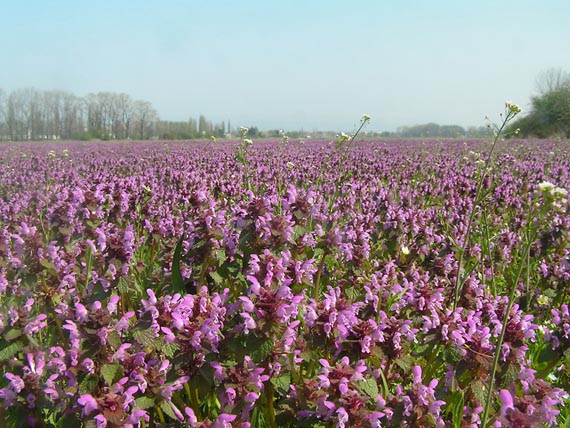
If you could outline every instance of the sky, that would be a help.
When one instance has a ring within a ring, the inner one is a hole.
[[[163,1],[137,0],[91,1],[77,0],[0,0],[2,52],[0,56],[0,88],[7,92],[31,86],[42,90],[65,90],[80,96],[101,91],[128,93],[132,98],[150,101],[164,120],[183,120],[203,114],[211,121],[231,121],[232,127],[256,126],[262,129],[307,130],[351,130],[365,113],[372,117],[369,130],[394,130],[401,126],[431,122],[469,126],[485,126],[485,115],[497,121],[507,99],[528,110],[538,74],[552,67],[570,71],[570,0],[470,0],[344,0],[281,0],[211,0]]]

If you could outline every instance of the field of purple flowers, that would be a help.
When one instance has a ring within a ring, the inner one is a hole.
[[[329,142],[288,142],[220,143],[48,143],[0,144],[0,427],[158,427],[177,426],[226,428],[269,427],[481,427],[522,427],[570,426],[570,210],[565,189],[570,189],[570,142],[501,142],[487,175],[482,171],[489,142],[418,141],[361,142],[344,151]]]

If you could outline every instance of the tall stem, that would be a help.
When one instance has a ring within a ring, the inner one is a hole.
[[[264,392],[266,400],[267,410],[267,415],[270,428],[277,428],[275,416],[274,399],[274,388],[270,378],[264,383]],[[265,362],[265,368],[269,374],[269,361],[267,358]]]
[[[494,358],[490,376],[486,400],[483,414],[481,420],[481,427],[485,428],[492,399],[494,388],[495,377],[500,357],[502,344],[503,344],[510,313],[514,304],[514,295],[515,295],[518,282],[522,273],[523,264],[521,264],[514,282],[508,297],[508,304],[504,317],[500,334],[496,344]],[[530,245],[528,245],[526,251],[530,250]],[[525,257],[526,259],[526,252]]]
[[[508,113],[500,127],[496,133],[490,150],[487,157],[478,183],[475,197],[473,201],[473,206],[469,217],[466,231],[462,247],[459,254],[458,265],[455,287],[455,292],[453,304],[453,309],[455,310],[457,306],[463,286],[462,269],[463,260],[465,251],[469,243],[470,236],[476,209],[476,205],[480,202],[480,198],[483,184],[488,172],[494,150],[501,135],[503,130],[507,124],[514,116],[514,114]]]
[[[495,347],[495,351],[494,356],[485,403],[483,414],[481,420],[481,427],[485,428],[489,413],[493,396],[495,377],[499,362],[501,352],[501,348],[503,343],[511,310],[515,302],[515,296],[518,283],[522,275],[523,269],[526,265],[530,253],[530,249],[536,237],[536,232],[532,237],[529,231],[526,232],[526,243],[524,253],[519,266],[517,273],[511,286],[510,292],[508,296],[508,302],[502,325],[501,331]]]

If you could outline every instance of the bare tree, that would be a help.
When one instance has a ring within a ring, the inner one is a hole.
[[[81,134],[85,131],[85,127],[83,115],[84,111],[83,106],[83,100],[70,93],[64,92],[62,95],[62,106],[63,110],[62,131],[61,138],[65,139],[69,139]]]
[[[83,136],[91,138],[114,138],[128,139],[134,136],[143,139],[155,136],[158,116],[151,103],[139,100],[135,102],[128,94],[105,92],[91,93],[84,97],[79,97],[64,91],[42,91],[31,88],[25,88],[6,93],[0,89],[0,139],[22,140],[31,139],[68,139]]]
[[[150,102],[138,100],[134,104],[134,120],[137,131],[137,136],[141,139],[150,138],[151,136],[153,126],[157,118],[157,113]]]
[[[536,80],[536,86],[539,93],[541,95],[562,90],[570,90],[570,74],[564,70],[560,68],[550,68],[540,73]]]
[[[102,128],[105,138],[114,138],[113,131],[113,126],[116,119],[116,112],[114,106],[114,94],[107,92],[99,92],[97,95],[102,114]]]
[[[33,91],[30,87],[25,89],[19,89],[10,93],[7,102],[7,124],[11,141],[12,140],[25,140],[33,138],[32,132],[34,121],[34,111],[32,103]]]
[[[106,138],[112,137],[113,129],[113,121],[116,115],[113,103],[113,94],[106,92],[100,92],[96,94],[88,94],[85,98],[84,104],[85,104],[87,116],[87,128],[89,133],[94,136]]]
[[[7,97],[5,92],[0,88],[0,139],[4,139],[7,135],[7,118],[6,113],[7,101]]]
[[[135,113],[133,107],[133,102],[129,95],[122,93],[115,96],[115,107],[118,113],[119,120],[118,121],[118,130],[120,131],[120,135],[117,135],[118,138],[126,139],[130,139],[130,132],[132,123]]]

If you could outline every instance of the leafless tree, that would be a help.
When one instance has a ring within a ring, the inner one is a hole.
[[[7,134],[7,115],[6,117],[7,98],[6,94],[1,88],[0,91],[0,139],[4,139]]]
[[[137,137],[141,139],[150,138],[153,130],[153,126],[157,119],[157,114],[156,110],[152,106],[152,104],[146,101],[137,100],[134,104],[134,120],[137,131]]]
[[[536,80],[536,86],[539,93],[541,95],[562,90],[570,90],[570,73],[560,68],[550,68],[540,73]]]
[[[62,126],[61,139],[69,139],[79,135],[86,130],[85,129],[83,114],[83,104],[82,99],[70,93],[64,92],[61,100],[63,112]]]
[[[71,93],[59,90],[45,91],[29,88],[23,88],[6,93],[0,89],[0,139],[20,140],[67,139],[79,138],[128,139],[132,138],[147,139],[161,136],[165,138],[195,138],[213,135],[223,136],[226,128],[224,122],[214,123],[208,120],[202,114],[197,120],[192,118],[185,122],[160,121],[157,112],[150,102],[132,99],[128,94],[105,92],[91,93],[83,97],[79,97]]]
[[[130,134],[132,122],[135,114],[133,107],[133,102],[129,95],[122,93],[115,96],[115,108],[118,114],[117,129],[117,138],[126,139],[130,139]]]

